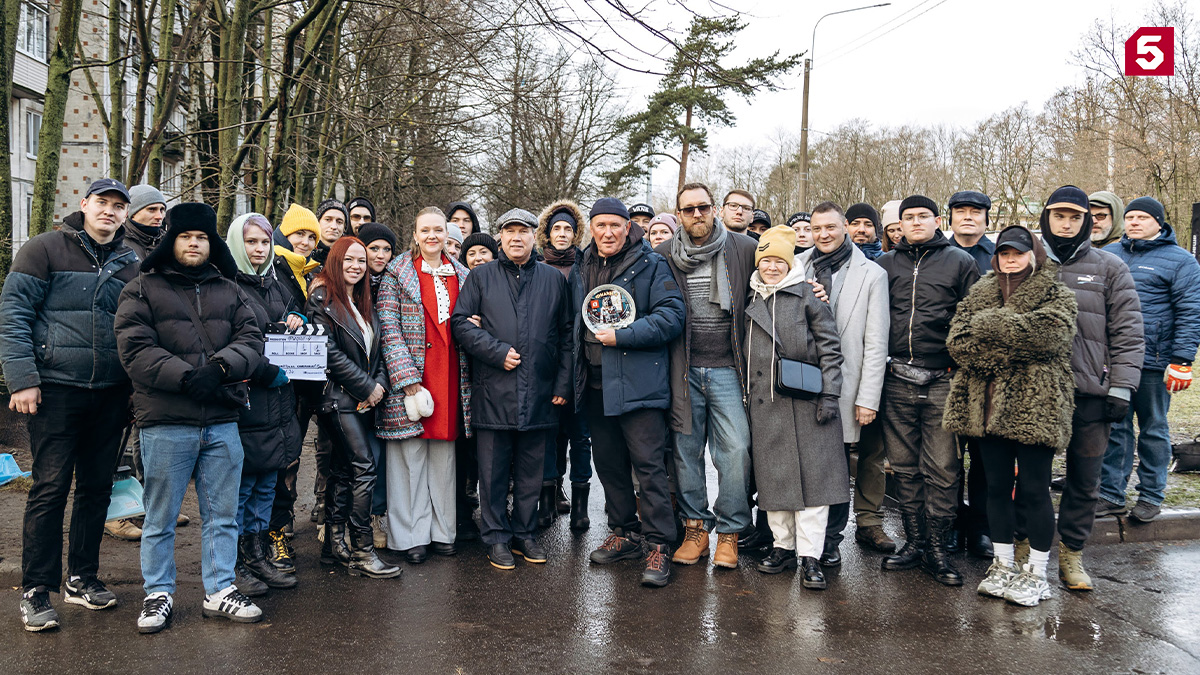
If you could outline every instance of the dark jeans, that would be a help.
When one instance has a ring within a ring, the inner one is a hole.
[[[886,452],[893,471],[901,510],[908,513],[922,514],[930,518],[955,518],[962,465],[954,435],[942,427],[944,407],[950,386],[950,378],[946,376],[923,386],[910,384],[888,373],[885,379],[881,414]]]
[[[1143,370],[1138,389],[1132,395],[1130,409],[1125,419],[1112,425],[1109,442],[1103,464],[1100,495],[1112,503],[1125,504],[1126,490],[1133,467],[1135,452],[1138,459],[1138,501],[1145,501],[1153,505],[1159,505],[1164,501],[1168,470],[1172,457],[1168,415],[1171,398],[1163,381],[1163,370]],[[1136,414],[1138,433],[1134,435],[1134,418]]]
[[[568,452],[569,445],[570,472],[570,481],[574,483],[587,483],[592,476],[590,431],[585,416],[571,410],[569,406],[562,406],[559,410],[560,425],[557,432],[549,435],[543,478],[548,481],[564,478],[567,474]]]
[[[98,572],[100,547],[122,435],[129,418],[130,389],[126,386],[92,390],[62,385],[41,385],[42,401],[36,414],[28,417],[33,485],[28,494],[23,525],[22,585],[25,590],[44,585],[57,593],[62,577],[62,537],[64,516],[73,476],[75,484],[68,548],[67,570],[69,576],[94,577]]]
[[[963,457],[969,457],[970,463],[966,473],[965,480],[961,482],[958,494],[958,509],[957,528],[967,536],[988,535],[989,531],[987,509],[987,482],[984,463],[980,454],[978,439],[959,437],[959,444],[963,451]]]
[[[996,543],[1009,544],[1014,542],[1018,520],[1024,524],[1031,548],[1041,551],[1048,551],[1053,541],[1054,527],[1054,514],[1050,491],[1051,468],[1055,450],[1042,446],[1030,446],[1007,439],[988,436],[980,440],[981,454],[986,466],[988,481],[988,512],[991,536]],[[1014,504],[1014,481],[1016,488]]]
[[[584,406],[593,441],[593,462],[605,494],[605,508],[610,529],[620,529],[623,533],[642,532],[651,544],[670,545],[676,538],[676,527],[672,510],[666,470],[668,430],[664,411],[659,409],[640,409],[614,417],[604,415],[602,390],[589,389],[586,393]],[[641,497],[641,521],[639,519],[632,478],[632,473],[637,473]]]
[[[524,431],[477,429],[477,454],[480,478],[481,537],[485,544],[491,545],[509,542],[512,538],[525,539],[532,538],[535,530],[543,467],[547,446],[547,437],[553,437],[553,430],[536,430]],[[507,512],[507,498],[510,475],[513,481],[513,505],[511,519]]]
[[[318,415],[318,423],[325,431],[331,443],[329,474],[325,504],[325,522],[333,524],[347,524],[353,540],[371,541],[372,529],[371,519],[376,481],[376,468],[372,442],[374,436],[373,411],[364,413],[335,411]]]
[[[277,530],[294,521],[294,505],[298,498],[298,488],[297,483],[300,460],[296,459],[287,467],[279,472],[269,529]],[[314,489],[317,498],[323,498],[329,467],[331,448],[330,439],[318,426],[316,441],[317,475]],[[306,402],[306,398],[299,398],[297,411],[300,427],[301,439],[306,438],[309,426],[315,412]]]

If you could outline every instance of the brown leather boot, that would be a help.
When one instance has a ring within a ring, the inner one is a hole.
[[[702,520],[687,519],[685,523],[685,533],[684,540],[672,557],[672,561],[679,564],[690,565],[697,563],[701,558],[709,555],[709,534],[705,528]],[[735,558],[736,556],[736,536],[735,538]]]
[[[738,561],[738,552],[737,547],[738,537],[738,533],[718,533],[718,540],[715,554],[713,558],[713,566],[729,568],[736,568]]]

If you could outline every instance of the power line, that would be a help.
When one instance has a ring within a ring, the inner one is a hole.
[[[881,23],[874,28],[843,44],[832,50],[829,56],[824,58],[833,58],[843,53],[852,48],[857,44],[873,34],[881,30],[886,28],[895,22],[933,0],[922,0],[922,1],[897,15],[886,20]]]
[[[918,14],[898,25],[862,44],[854,48],[844,52],[832,58],[825,62],[826,64],[848,55],[880,39],[918,18],[947,2],[949,0],[940,0],[939,2]]]

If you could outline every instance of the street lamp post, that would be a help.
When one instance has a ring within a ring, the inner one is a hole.
[[[809,107],[810,73],[812,69],[816,30],[822,20],[830,16],[886,6],[892,4],[889,2],[828,13],[820,17],[814,25],[811,46],[808,54],[804,62],[804,74],[801,143],[801,168],[799,206],[799,210],[806,209],[809,173],[808,134],[809,136]]]

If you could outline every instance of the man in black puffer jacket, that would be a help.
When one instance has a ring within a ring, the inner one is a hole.
[[[894,472],[906,536],[904,548],[883,560],[884,570],[906,570],[921,565],[941,583],[961,586],[962,577],[950,562],[947,549],[953,533],[962,468],[953,434],[942,427],[943,412],[954,364],[945,342],[958,304],[980,276],[974,260],[965,252],[952,246],[943,233],[936,203],[926,197],[914,194],[899,205],[903,237],[894,249],[875,261],[888,272],[890,307],[889,366],[885,376],[881,413],[886,453]]]
[[[175,526],[183,496],[194,474],[200,503],[207,505],[202,536],[203,581],[206,592],[202,613],[246,623],[261,620],[261,611],[234,586],[237,540],[236,509],[244,453],[236,426],[247,395],[241,384],[253,375],[264,347],[254,312],[233,280],[238,270],[227,246],[217,235],[215,212],[205,204],[187,203],[175,206],[167,213],[165,236],[142,264],[143,274],[127,286],[121,296],[115,320],[118,354],[133,383],[133,406],[140,433],[145,480],[145,515],[141,559],[146,597],[138,624],[141,633],[162,631],[170,619],[175,588],[174,542]]]
[[[112,319],[122,287],[137,275],[136,254],[124,243],[123,223],[129,196],[123,185],[112,179],[95,180],[80,203],[80,211],[66,217],[62,229],[33,237],[18,251],[0,297],[0,361],[10,396],[9,408],[28,417],[33,482],[24,514],[21,613],[26,630],[37,631],[58,627],[58,617],[47,596],[58,592],[62,578],[62,542],[64,514],[73,475],[75,484],[65,601],[95,610],[116,606],[117,598],[98,581],[99,550],[123,428],[128,420],[129,383],[116,356]]]
[[[534,235],[538,219],[526,210],[512,209],[499,219],[500,258],[475,269],[466,279],[451,319],[453,334],[460,346],[472,357],[472,425],[478,434],[482,539],[489,546],[488,561],[500,570],[514,568],[513,552],[534,563],[545,563],[547,554],[533,538],[548,438],[559,427],[559,406],[565,406],[571,394],[571,332],[573,319],[569,309],[567,282],[560,272],[534,258]],[[511,521],[506,514],[508,483],[513,480],[513,511]],[[480,326],[471,320],[478,316]]]

